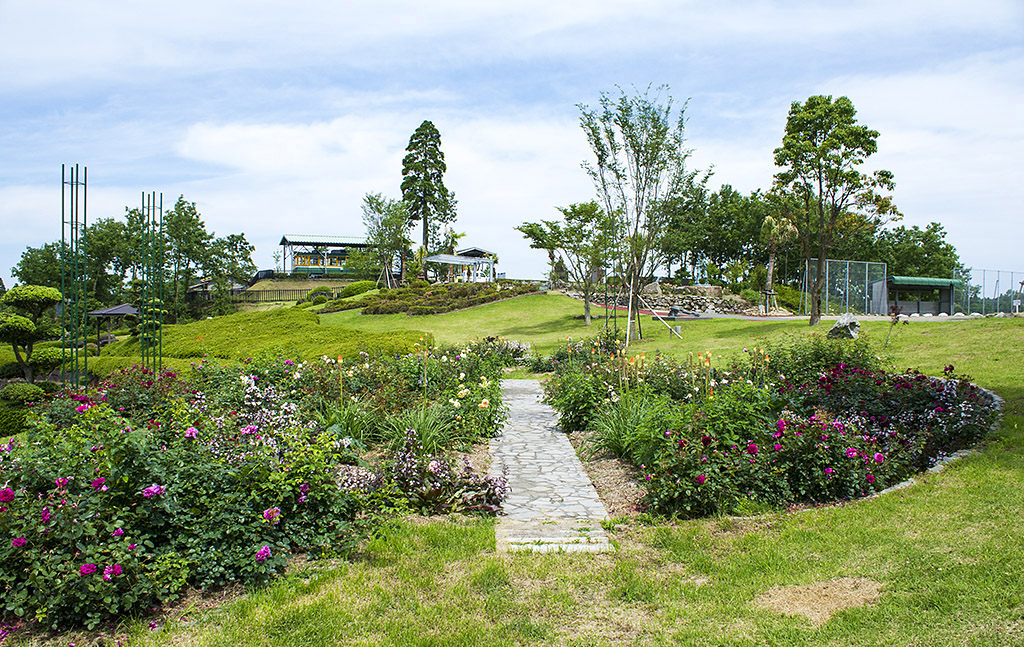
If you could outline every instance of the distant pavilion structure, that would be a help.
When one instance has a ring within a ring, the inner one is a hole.
[[[438,254],[427,257],[425,261],[457,266],[460,270],[460,279],[466,282],[494,282],[495,253],[476,247],[470,247],[458,250],[455,254]]]
[[[308,274],[337,275],[345,275],[345,262],[352,250],[362,250],[371,247],[364,237],[287,234],[282,237],[280,244],[283,248],[282,268],[285,274],[304,272]]]

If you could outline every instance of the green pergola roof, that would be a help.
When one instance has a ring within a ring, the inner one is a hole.
[[[890,284],[898,287],[913,288],[924,288],[951,287],[963,288],[963,282],[959,280],[947,278],[923,277],[891,276],[886,280]]]

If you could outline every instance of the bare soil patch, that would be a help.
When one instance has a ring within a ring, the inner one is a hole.
[[[584,468],[595,487],[611,518],[622,517],[635,517],[640,511],[640,501],[648,492],[641,484],[642,474],[638,468],[609,454],[605,454],[588,461],[581,458]],[[575,449],[579,452],[586,439],[584,432],[569,433],[569,439]]]
[[[807,617],[813,625],[818,626],[825,623],[836,613],[845,609],[859,607],[875,602],[880,594],[881,584],[867,578],[853,578],[843,577],[801,586],[774,587],[756,598],[755,604],[786,615],[801,615]]]

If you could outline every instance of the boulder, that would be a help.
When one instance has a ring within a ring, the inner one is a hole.
[[[852,314],[847,313],[840,316],[834,325],[827,333],[826,337],[830,339],[854,339],[858,338],[860,324]]]

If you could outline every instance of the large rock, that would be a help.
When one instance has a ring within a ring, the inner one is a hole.
[[[860,324],[852,314],[847,313],[840,316],[834,325],[827,333],[826,337],[830,339],[854,339],[858,338]]]

